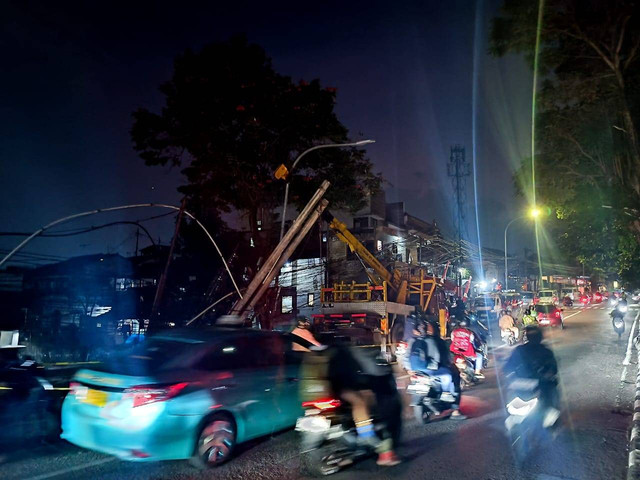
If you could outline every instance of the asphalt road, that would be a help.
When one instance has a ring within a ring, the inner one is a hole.
[[[333,476],[337,479],[361,478],[376,479],[406,478],[411,479],[623,479],[626,473],[627,437],[633,395],[633,384],[621,382],[627,339],[637,310],[631,310],[627,317],[627,329],[621,342],[613,331],[605,308],[599,305],[583,309],[566,309],[565,330],[549,332],[547,340],[557,356],[560,368],[563,408],[563,426],[554,440],[539,446],[519,468],[516,464],[503,424],[505,414],[495,369],[509,354],[510,347],[495,348],[485,382],[466,392],[461,408],[470,418],[462,422],[444,420],[424,426],[408,420],[399,452],[405,462],[393,468],[378,467],[373,460],[367,460]],[[288,431],[241,447],[232,461],[214,471],[200,472],[185,462],[140,463],[122,462],[111,457],[79,449],[61,442],[2,457],[0,453],[0,477],[7,480],[110,479],[116,480],[139,479],[284,479],[303,478],[300,472],[295,431]],[[627,382],[635,382],[636,366],[631,364],[626,375]]]

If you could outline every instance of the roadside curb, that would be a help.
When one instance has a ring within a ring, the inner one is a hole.
[[[629,452],[628,463],[627,480],[640,480],[640,334],[639,332],[633,340],[637,354],[637,372],[635,386],[636,388],[633,407],[633,414],[629,440]],[[640,314],[639,312],[635,318],[634,322],[637,322]],[[634,333],[632,328],[631,334]]]

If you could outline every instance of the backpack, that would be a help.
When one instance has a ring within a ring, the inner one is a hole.
[[[313,401],[321,399],[327,399],[332,397],[332,391],[328,373],[331,356],[330,352],[326,350],[318,351],[313,350],[304,354],[302,363],[300,369],[300,398],[302,402]]]

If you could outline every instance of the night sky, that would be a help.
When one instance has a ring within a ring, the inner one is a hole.
[[[156,87],[171,76],[173,58],[187,48],[197,49],[206,43],[225,40],[235,33],[246,33],[250,41],[260,44],[273,59],[276,70],[297,79],[319,78],[324,85],[338,88],[337,112],[354,136],[377,140],[367,151],[387,181],[387,201],[405,200],[409,212],[427,220],[435,219],[450,234],[453,216],[452,189],[445,170],[451,144],[465,145],[468,162],[472,162],[472,96],[474,52],[478,55],[477,174],[482,245],[501,248],[504,225],[522,211],[525,200],[515,198],[511,173],[519,158],[529,153],[531,74],[521,58],[495,59],[487,55],[487,29],[500,1],[481,2],[481,43],[474,43],[475,1],[430,1],[410,2],[302,2],[286,4],[276,2],[172,3],[152,2],[5,2],[0,23],[0,47],[3,59],[0,93],[0,231],[30,231],[53,219],[87,209],[137,202],[178,203],[179,170],[146,167],[133,151],[129,135],[132,111],[141,106],[157,111],[164,101]],[[118,227],[83,236],[37,240],[27,250],[66,257],[99,252],[134,253],[134,228]],[[476,239],[472,179],[468,180],[467,237]],[[155,236],[168,243],[173,219],[148,224]],[[513,226],[512,251],[531,235],[524,222]],[[105,214],[64,228],[91,225],[125,217]],[[0,249],[12,248],[20,239],[0,236]],[[140,218],[162,212],[139,211],[125,218]]]

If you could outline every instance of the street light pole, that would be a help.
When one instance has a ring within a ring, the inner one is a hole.
[[[505,290],[509,289],[508,288],[508,264],[507,241],[507,233],[508,229],[515,221],[527,218],[527,216],[520,216],[510,221],[506,226],[504,232],[504,264]],[[529,212],[529,216],[535,220],[540,215],[540,211],[537,207],[533,207]]]
[[[504,266],[505,274],[504,272],[505,280],[505,290],[509,289],[508,288],[508,265],[507,242],[507,232],[509,227],[516,221],[527,217],[522,216],[514,219],[509,222],[505,228],[504,233]]]
[[[303,152],[296,158],[287,174],[287,178],[291,174],[303,156],[315,150],[327,148],[354,147],[375,143],[375,140],[360,140],[362,141],[339,144],[327,144],[317,145],[308,149]],[[283,237],[285,224],[290,182],[288,179],[285,188],[285,193],[282,213],[280,235],[280,241]]]

